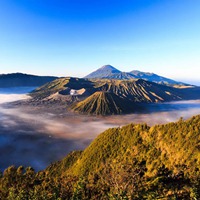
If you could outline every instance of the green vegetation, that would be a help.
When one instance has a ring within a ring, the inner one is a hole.
[[[52,199],[117,199],[135,199],[139,200],[144,199],[191,199],[195,200],[200,199],[200,115],[185,121],[181,118],[178,122],[150,127],[145,124],[132,124],[122,127],[109,129],[100,135],[83,151],[73,152],[62,160],[52,164],[46,170],[35,173],[31,167],[24,170],[23,167],[17,167],[12,166],[5,170],[0,177],[0,199]]]

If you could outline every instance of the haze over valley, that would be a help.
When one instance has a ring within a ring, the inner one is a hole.
[[[25,104],[15,100],[28,100],[31,98],[25,94],[36,88],[30,87],[32,88],[5,88],[0,90],[0,97],[1,101],[0,108],[0,147],[1,153],[0,158],[0,165],[2,170],[13,164],[18,165],[31,166],[37,170],[41,170],[48,166],[52,162],[59,160],[72,150],[85,149],[97,135],[109,128],[122,126],[131,123],[147,123],[148,125],[161,124],[173,121],[177,121],[180,117],[187,119],[192,116],[200,113],[200,100],[183,101],[179,101],[163,103],[151,104],[139,113],[123,115],[101,116],[80,115],[76,113],[67,111],[64,107],[55,105],[51,107],[44,105],[33,106]]]

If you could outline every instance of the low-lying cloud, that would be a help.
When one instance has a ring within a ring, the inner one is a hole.
[[[3,103],[28,98],[23,92],[19,92],[14,94],[8,93],[0,94],[0,156],[0,169],[2,170],[13,164],[17,166],[20,165],[28,166],[30,165],[37,170],[43,169],[52,162],[56,161],[64,157],[68,153],[73,150],[83,149],[87,147],[92,140],[100,133],[109,128],[121,126],[130,123],[146,123],[150,125],[165,123],[178,120],[181,117],[188,118],[194,115],[200,114],[200,100],[194,101],[184,101],[169,103],[151,105],[142,113],[137,113],[128,115],[101,117],[96,117],[73,114],[60,113],[51,112],[43,109],[41,110],[28,107],[25,108],[21,106],[19,108],[5,107]]]

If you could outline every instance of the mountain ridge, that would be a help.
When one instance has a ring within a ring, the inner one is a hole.
[[[149,126],[146,124],[129,124],[123,127],[111,128],[101,133],[84,151],[74,151],[66,156],[63,160],[54,163],[47,167],[45,171],[48,177],[64,177],[68,175],[78,177],[84,177],[90,188],[92,184],[97,185],[96,189],[98,188],[100,193],[109,194],[113,192],[113,196],[122,196],[126,199],[175,199],[191,199],[190,196],[199,197],[200,185],[199,186],[200,168],[200,161],[199,157],[200,153],[199,146],[200,132],[200,115],[198,115],[184,121],[181,117],[178,121],[160,125]],[[133,184],[137,187],[132,190],[131,189]],[[104,189],[106,184],[109,188],[108,190]],[[140,195],[135,191],[141,191]],[[133,180],[132,184],[128,181]],[[119,186],[120,189],[115,191]],[[94,194],[99,191],[95,190]]]
[[[136,104],[138,105],[152,103],[172,101],[185,100],[192,100],[200,98],[200,87],[189,88],[183,89],[171,87],[147,81],[143,79],[120,80],[112,79],[89,79],[73,78],[70,77],[66,78],[59,78],[36,89],[29,95],[33,97],[30,101],[42,102],[43,103],[47,102],[49,104],[57,102],[58,103],[66,104],[71,111],[75,111],[86,114],[92,114],[105,115],[105,113],[115,114],[126,113],[129,111],[134,112]],[[121,111],[114,109],[115,111],[110,112],[108,106],[105,102],[111,103],[113,109],[113,101],[109,100],[111,96],[116,99],[117,104]],[[99,94],[103,94],[103,92],[107,92],[106,99],[104,95],[94,95],[95,93]],[[122,105],[124,104],[129,104],[130,108]],[[105,106],[102,108],[103,104]]]
[[[4,74],[0,74],[0,86],[1,88],[14,87],[31,87],[33,86],[38,87],[45,84],[45,83],[50,82],[58,78],[59,77],[53,76],[41,76],[28,74],[22,73],[17,72],[17,73]]]
[[[170,85],[177,85],[190,86],[190,84],[188,84],[173,80],[169,78],[164,77],[153,73],[148,72],[144,72],[137,70],[133,70],[129,72],[123,72],[114,67],[110,65],[106,65],[104,66],[99,68],[93,72],[85,76],[84,78],[93,79],[103,78],[108,79],[128,80],[132,79],[136,79],[140,78],[145,80],[161,84]]]
[[[86,200],[115,199],[133,199],[137,200],[142,199],[200,199],[200,186],[199,182],[200,178],[200,115],[198,115],[184,121],[181,117],[178,121],[160,125],[149,126],[146,124],[130,124],[120,127],[112,128],[108,129],[99,135],[85,150],[73,151],[61,160],[51,164],[44,170],[37,172],[31,167],[24,168],[23,166],[11,166],[4,170],[0,177],[0,199],[7,199],[80,199]]]

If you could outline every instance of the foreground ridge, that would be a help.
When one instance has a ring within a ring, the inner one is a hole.
[[[97,137],[84,151],[74,151],[68,155],[62,160],[52,164],[46,170],[36,173],[30,166],[24,170],[22,166],[17,168],[12,166],[5,170],[3,174],[0,178],[0,195],[1,199],[41,199],[122,199],[199,199],[200,189],[200,150],[199,146],[200,136],[200,115],[185,120],[181,119],[174,123],[170,123],[163,125],[157,125],[150,127],[145,124],[131,124],[121,127],[108,129]]]

